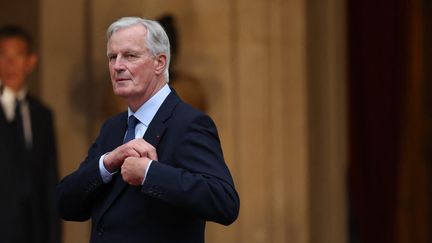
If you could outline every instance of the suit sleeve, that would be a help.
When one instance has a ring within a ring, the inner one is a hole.
[[[78,169],[61,180],[56,189],[57,205],[60,215],[64,220],[77,221],[85,221],[90,219],[93,205],[97,197],[102,191],[106,184],[104,184],[100,175],[98,164],[98,162],[100,155],[99,147],[100,139],[100,135],[95,143],[90,147],[87,158],[81,163]]]
[[[175,161],[164,161],[152,163],[149,169],[142,191],[149,196],[166,202],[179,207],[182,207],[204,219],[226,225],[232,224],[238,216],[240,202],[232,178],[224,160],[216,128],[212,120],[207,115],[202,115],[185,124],[186,128],[175,135],[176,142],[169,145],[175,148],[174,153],[171,159]]]

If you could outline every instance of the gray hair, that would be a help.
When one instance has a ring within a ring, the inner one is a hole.
[[[107,39],[109,40],[113,34],[115,32],[120,29],[126,28],[134,25],[139,24],[143,25],[147,30],[147,46],[152,55],[156,57],[158,54],[162,53],[166,55],[166,66],[164,71],[164,75],[167,83],[169,80],[169,75],[170,53],[170,45],[168,37],[162,26],[156,21],[152,20],[145,19],[138,17],[124,17],[114,22],[108,27],[107,32]]]

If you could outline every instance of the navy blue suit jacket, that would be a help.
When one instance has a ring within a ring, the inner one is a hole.
[[[168,96],[149,125],[143,138],[157,149],[158,160],[151,164],[143,186],[132,186],[125,183],[118,172],[110,183],[104,184],[99,172],[98,161],[101,155],[112,150],[121,145],[127,126],[127,112],[122,113],[110,119],[104,124],[96,141],[89,150],[88,155],[77,170],[63,179],[57,187],[59,212],[65,220],[82,221],[92,218],[91,243],[101,242],[154,243],[174,242],[200,243],[204,242],[205,221],[212,221],[226,225],[230,224],[237,218],[239,211],[239,199],[232,178],[224,160],[216,128],[210,117],[182,102],[173,90]]]

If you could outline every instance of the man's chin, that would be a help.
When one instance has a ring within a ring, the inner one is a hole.
[[[122,88],[118,88],[114,89],[114,94],[117,96],[122,97],[124,98],[128,96],[130,92],[126,89]]]
[[[18,91],[25,87],[25,81],[18,81],[12,80],[14,81],[6,80],[2,80],[0,79],[2,81],[1,83],[11,89],[15,91]]]

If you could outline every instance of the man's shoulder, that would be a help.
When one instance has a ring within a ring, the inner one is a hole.
[[[30,107],[30,109],[36,110],[39,113],[47,113],[51,114],[52,113],[52,109],[45,103],[38,98],[34,96],[30,95],[27,95],[27,98],[26,98]]]
[[[208,115],[203,112],[197,109],[191,105],[187,103],[178,95],[174,89],[173,89],[169,96],[167,98],[168,102],[166,103],[170,103],[174,104],[175,108],[174,111],[182,116],[188,115],[186,116],[191,116]]]
[[[184,102],[179,102],[175,109],[173,113],[173,120],[174,124],[184,124],[189,125],[193,123],[198,123],[211,124],[214,126],[216,125],[210,115],[205,112],[198,109]]]
[[[103,126],[111,126],[116,124],[123,123],[127,120],[127,111],[123,111],[125,112],[122,112],[112,116],[105,120]]]
[[[209,115],[202,111],[201,111],[187,103],[182,101],[180,101],[177,106],[176,108],[177,113],[183,116],[195,117],[196,116],[207,116]]]

